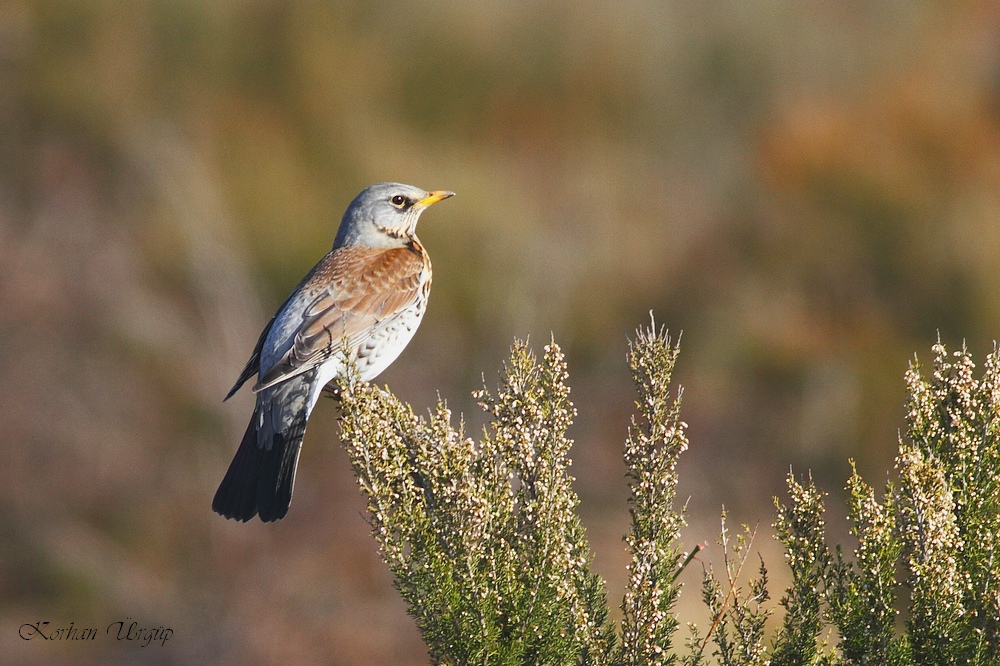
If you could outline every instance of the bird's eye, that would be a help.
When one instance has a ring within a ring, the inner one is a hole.
[[[398,194],[393,196],[390,200],[392,204],[398,207],[402,207],[407,201],[406,197]]]

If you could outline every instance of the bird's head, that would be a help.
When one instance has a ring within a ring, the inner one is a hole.
[[[379,183],[362,190],[349,205],[342,219],[334,244],[334,248],[350,245],[377,247],[398,247],[406,244],[414,235],[417,222],[422,212],[431,205],[454,195],[448,191],[428,191],[409,185],[398,183]]]

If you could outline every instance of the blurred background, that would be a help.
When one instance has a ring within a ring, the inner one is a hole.
[[[424,217],[419,232],[434,261],[435,285],[425,321],[403,356],[378,379],[422,412],[442,396],[476,435],[485,421],[469,392],[495,381],[513,338],[527,336],[538,349],[553,335],[568,354],[577,418],[573,456],[583,518],[613,605],[619,604],[625,578],[626,487],[620,453],[634,396],[626,363],[627,337],[650,318],[684,336],[678,370],[692,446],[680,464],[681,496],[690,497],[685,546],[709,542],[699,560],[721,566],[716,539],[723,504],[732,524],[760,524],[757,543],[779,585],[786,574],[769,526],[790,465],[828,491],[833,536],[846,539],[842,494],[851,456],[877,488],[886,480],[904,423],[903,373],[915,352],[925,359],[937,337],[982,359],[997,336],[1000,310],[1000,11],[993,2],[686,2],[653,0],[499,3],[489,0],[394,2],[6,0],[0,5],[0,653],[11,663],[424,664],[427,655],[366,530],[363,501],[338,443],[335,404],[322,400],[308,430],[291,513],[277,524],[233,524],[211,513],[209,505],[252,411],[250,391],[222,403],[271,313],[331,243],[346,203],[370,182],[396,180],[459,194]],[[20,624],[41,621],[100,630],[93,644],[19,639]],[[175,632],[164,648],[117,641],[102,632],[125,618]],[[697,564],[686,574],[682,620],[701,620]]]

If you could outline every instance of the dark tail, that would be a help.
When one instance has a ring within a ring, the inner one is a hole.
[[[263,522],[269,522],[283,518],[287,513],[291,500],[296,469],[308,415],[304,413],[295,418],[284,433],[270,433],[270,442],[259,442],[261,415],[259,405],[253,415],[238,450],[213,499],[212,510],[226,518],[246,522],[258,514]]]

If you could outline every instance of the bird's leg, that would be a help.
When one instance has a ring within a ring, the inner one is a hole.
[[[321,395],[334,399],[339,403],[341,400],[341,388],[335,382],[329,382],[322,390]]]

